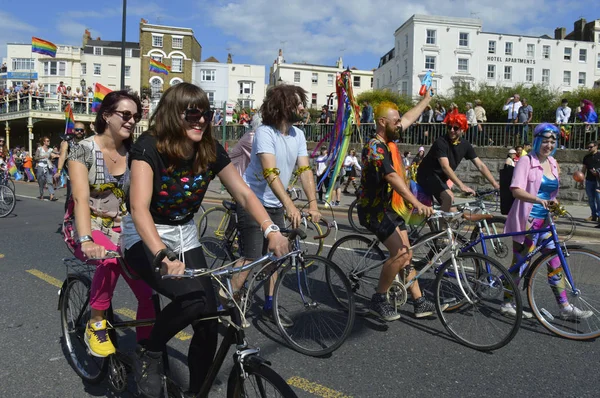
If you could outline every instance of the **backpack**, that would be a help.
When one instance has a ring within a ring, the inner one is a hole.
[[[500,187],[500,210],[502,215],[508,215],[509,212],[515,199],[512,194],[510,187],[515,167],[507,165],[500,171],[499,183]],[[527,155],[530,159],[531,162],[531,157],[528,153]]]

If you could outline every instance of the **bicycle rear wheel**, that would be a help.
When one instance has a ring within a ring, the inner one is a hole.
[[[356,306],[356,313],[363,315],[369,313],[369,308],[372,296],[375,292],[381,271],[381,266],[376,264],[382,263],[386,258],[383,252],[374,241],[366,237],[359,235],[349,235],[340,239],[333,245],[328,254],[327,258],[332,261],[341,268],[348,279],[350,283],[351,289],[354,294]]]
[[[202,237],[199,241],[202,246],[208,268],[213,269],[218,268],[226,264],[231,263],[235,259],[233,254],[231,252],[226,246],[224,241],[214,237]]]
[[[14,209],[16,203],[16,199],[14,191],[5,185],[0,185],[0,218],[8,216]]]
[[[371,232],[360,224],[356,208],[358,199],[355,199],[350,205],[348,211],[348,220],[350,225],[355,232],[362,234],[371,234]]]
[[[104,378],[108,369],[108,358],[101,358],[88,354],[88,349],[84,341],[85,329],[90,317],[89,294],[89,290],[91,286],[91,281],[86,277],[78,275],[70,275],[62,293],[62,298],[60,303],[61,325],[65,347],[68,354],[67,359],[77,374],[85,381],[91,384],[96,384],[101,382]]]
[[[590,250],[581,248],[569,248],[565,253],[574,286],[567,281],[563,267],[559,266],[556,270],[550,264],[561,264],[556,251],[547,254],[538,259],[531,267],[531,273],[528,279],[528,287],[527,292],[530,305],[535,316],[546,329],[564,338],[575,340],[586,340],[600,337],[600,254]],[[556,296],[565,296],[571,305],[588,314],[588,316],[571,319],[562,319]],[[549,270],[552,274],[549,279]]]
[[[340,268],[335,264],[323,257],[306,255],[303,259],[299,257],[292,258],[284,266],[280,274],[275,287],[273,306],[278,329],[288,344],[295,350],[308,356],[321,356],[329,354],[341,346],[350,333],[354,323],[355,311],[354,298],[348,280]],[[290,327],[282,326],[281,317],[284,313],[294,324]],[[290,264],[295,259],[301,264]]]
[[[323,234],[322,228],[319,224],[315,223],[311,220],[306,219],[306,226],[301,222],[300,227],[306,234],[306,238],[300,241],[301,248],[306,254],[316,256],[320,255],[322,253],[324,245],[324,238],[314,239],[315,236],[319,236]],[[291,225],[287,219],[286,220],[285,228],[292,230]]]
[[[214,237],[220,239],[225,239],[227,229],[230,223],[231,214],[222,206],[215,206],[205,211],[200,218],[198,222],[198,234],[199,238],[204,236],[209,237]]]
[[[268,397],[278,397],[295,398],[297,396],[292,389],[285,381],[282,377],[264,363],[251,363],[255,361],[248,361],[250,364],[244,364],[245,377],[242,377],[239,364],[235,363],[228,377],[227,392],[227,398],[252,397],[259,397],[263,398]]]
[[[494,259],[479,253],[460,253],[456,258],[459,269],[459,276],[455,273],[451,259],[445,262],[438,271],[435,288],[436,298],[435,302],[438,315],[442,323],[449,333],[463,344],[472,348],[483,351],[495,350],[508,344],[516,334],[520,326],[522,315],[522,307],[520,295],[517,288],[507,270]],[[517,316],[513,318],[506,317],[501,314],[500,308],[504,301],[505,294],[513,297]],[[442,312],[441,307],[446,305],[451,306]],[[460,286],[464,287],[467,297],[463,293]]]

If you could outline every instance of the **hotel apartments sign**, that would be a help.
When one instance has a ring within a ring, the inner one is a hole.
[[[533,59],[517,58],[509,57],[489,56],[487,58],[488,63],[489,62],[498,62],[511,63],[528,64],[532,64],[533,66],[537,62]]]

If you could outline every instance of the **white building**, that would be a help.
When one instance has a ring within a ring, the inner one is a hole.
[[[269,79],[269,87],[283,83],[296,85],[305,89],[308,93],[308,100],[310,108],[320,108],[325,104],[329,105],[330,109],[334,110],[337,104],[335,80],[337,74],[345,70],[341,56],[337,61],[335,66],[320,65],[316,65],[304,63],[285,63],[281,49],[279,55],[271,67]],[[373,90],[373,71],[359,70],[355,68],[351,68],[353,83],[353,93],[356,96],[365,91]]]
[[[206,91],[212,106],[218,108],[222,108],[225,102],[235,103],[237,108],[258,109],[262,104],[265,93],[265,67],[262,65],[257,65],[226,63],[221,63],[212,56],[203,62],[195,62],[193,65],[192,78],[192,82],[202,88]]]
[[[481,19],[418,15],[413,15],[394,32],[395,43],[394,48],[382,57],[378,68],[374,74],[376,89],[387,89],[410,96],[418,95],[422,78],[428,70],[434,71],[433,86],[442,94],[447,94],[456,84],[479,84],[511,86],[521,83],[528,84],[542,84],[566,92],[582,87],[593,87],[595,82],[600,79],[600,19],[589,23],[582,19],[574,23],[575,30],[567,35],[564,28],[556,29],[554,39],[548,36],[534,37],[515,34],[483,32]]]

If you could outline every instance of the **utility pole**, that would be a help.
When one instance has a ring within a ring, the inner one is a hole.
[[[126,14],[127,0],[123,0],[122,23],[122,40],[121,47],[122,45],[121,52],[121,70],[120,89],[123,90],[125,89],[125,57],[126,51],[125,47],[126,43]]]

